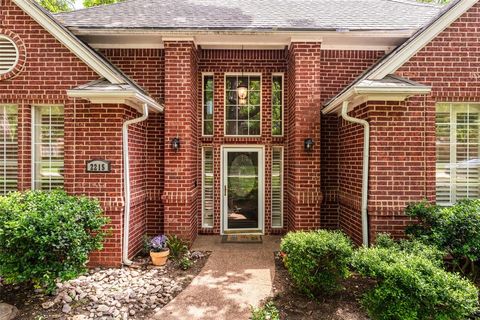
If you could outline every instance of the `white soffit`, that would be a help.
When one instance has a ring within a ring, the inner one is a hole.
[[[252,49],[282,49],[297,41],[304,42],[322,42],[322,48],[326,49],[363,50],[372,50],[389,51],[402,43],[413,34],[416,30],[387,31],[340,31],[307,33],[267,32],[239,32],[235,33],[229,32],[203,32],[189,33],[134,30],[95,30],[71,29],[74,33],[95,48],[163,48],[163,41],[174,38],[181,39],[186,37],[193,38],[196,45],[206,49],[233,49],[242,47]]]

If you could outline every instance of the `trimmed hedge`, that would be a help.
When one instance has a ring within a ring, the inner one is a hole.
[[[285,264],[293,281],[299,290],[309,296],[313,297],[318,294],[330,294],[340,288],[340,280],[347,278],[349,274],[348,266],[353,252],[352,244],[349,238],[339,231],[318,230],[309,232],[289,232],[282,240],[281,245],[281,249],[286,255]]]
[[[76,277],[84,271],[89,255],[92,251],[101,249],[104,238],[106,234],[102,229],[109,220],[102,215],[102,210],[98,201],[84,197],[69,196],[63,191],[44,192],[40,191],[29,191],[24,193],[15,192],[0,198],[0,276],[8,283],[32,282],[38,287],[45,287],[49,293],[54,290],[57,279],[68,280]]]
[[[399,320],[430,319],[447,320],[466,319],[478,310],[478,291],[474,284],[458,275],[445,271],[442,267],[441,252],[434,248],[426,246],[418,242],[412,242],[404,241],[399,244],[392,242],[388,243],[384,237],[378,246],[370,248],[362,248],[355,253],[352,260],[353,267],[363,276],[377,279],[377,286],[363,297],[362,303],[372,318],[380,320]]]

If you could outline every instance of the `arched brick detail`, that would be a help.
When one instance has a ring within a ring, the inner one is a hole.
[[[0,28],[0,35],[5,36],[11,39],[17,47],[19,55],[17,64],[15,66],[10,72],[0,75],[0,81],[16,77],[20,73],[21,73],[25,66],[27,57],[27,54],[25,45],[21,38],[15,33],[7,29]]]

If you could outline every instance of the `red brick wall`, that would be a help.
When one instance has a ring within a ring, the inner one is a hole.
[[[321,80],[321,43],[292,43],[289,50],[288,65],[289,71],[287,117],[289,126],[288,139],[288,152],[289,164],[287,172],[288,186],[286,193],[288,204],[288,227],[291,230],[320,228],[320,205],[322,201],[320,171],[320,151],[321,147],[320,138],[320,124],[321,94],[322,85]],[[315,144],[312,151],[304,151],[304,142],[305,138],[312,138]]]
[[[408,203],[425,199],[435,201],[435,104],[439,102],[461,102],[465,101],[476,102],[480,101],[480,53],[478,40],[480,33],[477,27],[480,23],[480,4],[477,4],[416,54],[395,73],[399,75],[432,87],[432,92],[429,96],[412,98],[400,103],[370,102],[359,108],[354,114],[361,113],[361,117],[369,120],[371,127],[371,149],[369,205],[370,235],[372,241],[378,232],[388,232],[396,236],[402,236],[408,219],[403,212]],[[343,227],[359,242],[361,224],[358,191],[346,190],[345,192],[357,194],[355,205],[341,207],[340,219],[346,220]],[[360,136],[356,133],[351,133],[347,139],[356,146],[356,154],[360,149]],[[360,174],[358,164],[354,174],[341,178],[341,185],[349,186],[352,178]],[[358,178],[354,178],[357,190],[361,185]],[[342,125],[341,130],[347,131],[349,126]],[[354,162],[361,160],[359,154]],[[344,156],[349,152],[345,151]]]
[[[321,188],[323,196],[321,222],[322,228],[339,228],[339,217],[339,152],[341,152],[339,134],[339,117],[335,115],[322,116],[321,157]],[[341,50],[322,50],[321,54],[321,80],[322,86],[321,101],[326,102],[362,73],[366,69],[372,65],[385,54],[383,51],[363,51]]]
[[[197,51],[193,43],[188,41],[165,42],[165,162],[165,171],[164,193],[162,197],[164,205],[164,231],[169,234],[175,234],[189,241],[193,241],[198,233],[197,226],[197,201],[199,189],[196,179],[198,171],[197,166],[198,146],[197,137],[197,84],[198,74]],[[171,140],[177,136],[181,142],[181,150],[175,151],[170,147]]]
[[[138,177],[144,182],[143,191],[143,196],[146,202],[143,207],[147,212],[141,213],[140,216],[144,216],[146,223],[146,230],[149,235],[152,236],[163,232],[163,204],[161,198],[163,192],[164,170],[164,117],[162,113],[150,113],[149,117],[145,122],[145,142],[143,151],[145,156],[143,176]],[[165,85],[164,81],[165,75],[165,57],[163,49],[102,49],[102,54],[125,73],[131,79],[136,82],[157,100],[164,101],[165,91]],[[140,243],[142,235],[138,234],[133,237],[134,243]],[[133,247],[138,248],[135,244]]]
[[[4,32],[16,34],[15,39],[20,39],[26,52],[26,59],[22,69],[10,78],[0,80],[0,103],[17,104],[19,112],[19,190],[25,190],[31,188],[31,107],[37,104],[63,104],[65,112],[65,190],[73,194],[83,194],[100,199],[106,214],[111,220],[111,235],[106,241],[104,251],[93,253],[90,260],[92,264],[119,265],[121,261],[121,230],[123,211],[122,180],[121,125],[126,117],[127,107],[119,105],[93,105],[81,100],[69,99],[66,95],[66,90],[99,78],[93,71],[20,9],[11,0],[4,0],[0,9],[0,29]],[[112,161],[112,172],[108,174],[85,174],[85,162],[94,158],[104,158]]]
[[[271,81],[272,73],[286,73],[286,50],[243,50],[215,50],[201,50],[199,55],[198,96],[198,107],[197,116],[199,120],[197,124],[197,131],[200,143],[198,151],[198,183],[200,187],[202,182],[201,169],[201,147],[211,145],[214,149],[215,205],[214,228],[201,228],[201,233],[220,233],[220,223],[221,201],[220,197],[221,179],[221,164],[220,160],[221,146],[225,144],[232,145],[238,145],[243,144],[264,146],[265,156],[264,192],[265,218],[265,230],[266,234],[275,233],[283,233],[287,228],[271,228],[271,168],[272,146],[285,146],[284,137],[271,137],[271,123],[272,119],[271,108]],[[228,137],[224,135],[224,102],[225,72],[242,74],[242,67],[244,72],[262,73],[262,111],[261,137],[246,138],[242,137]],[[214,137],[201,137],[202,126],[201,122],[202,110],[202,72],[214,73]],[[199,201],[197,209],[199,225],[201,227],[201,201]],[[288,164],[287,156],[285,156],[285,168]],[[284,134],[288,131],[288,127],[285,127]],[[242,66],[242,58],[244,62]]]

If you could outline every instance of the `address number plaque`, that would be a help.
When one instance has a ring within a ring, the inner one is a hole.
[[[86,172],[89,173],[109,173],[111,170],[111,162],[106,160],[90,160],[92,161],[87,161],[86,166]]]

